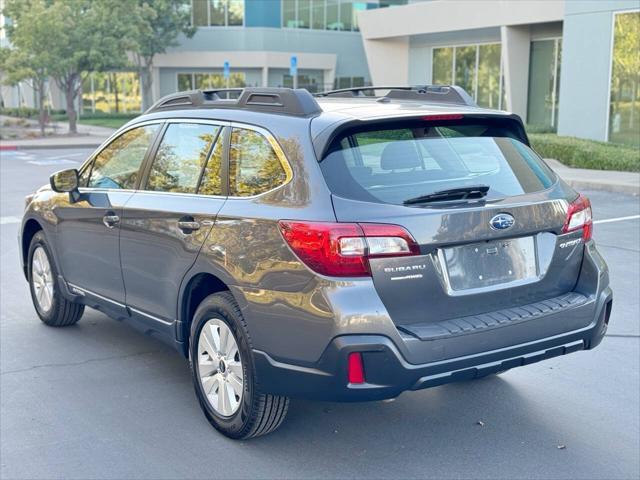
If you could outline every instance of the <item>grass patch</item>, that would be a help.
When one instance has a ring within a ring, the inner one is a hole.
[[[640,172],[640,148],[617,144],[560,136],[549,133],[530,133],[529,136],[533,149],[544,158],[550,158],[555,159],[568,166],[578,168]]]
[[[82,114],[78,120],[79,124],[89,125],[112,128],[117,129],[132,119],[140,115],[140,113],[125,113],[112,114],[98,113],[92,114],[86,113],[88,114]],[[53,121],[64,122],[68,121],[66,114],[55,114],[50,117]]]

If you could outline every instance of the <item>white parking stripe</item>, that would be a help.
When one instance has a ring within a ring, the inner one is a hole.
[[[639,219],[640,215],[632,215],[630,216],[620,217],[608,219],[599,220],[595,220],[593,223],[595,224],[608,223],[621,221]]]
[[[22,217],[14,216],[3,216],[5,217],[0,217],[0,225],[9,224],[21,223],[22,219]]]

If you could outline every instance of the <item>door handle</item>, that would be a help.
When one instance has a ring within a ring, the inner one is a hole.
[[[178,227],[185,233],[190,233],[196,230],[200,229],[201,226],[200,223],[194,220],[182,220],[178,221]]]
[[[120,221],[120,217],[118,215],[112,214],[108,214],[103,217],[103,223],[106,227],[111,228],[112,228]]]

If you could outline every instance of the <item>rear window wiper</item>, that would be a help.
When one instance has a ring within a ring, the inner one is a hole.
[[[403,204],[407,205],[434,202],[439,201],[470,200],[479,199],[485,197],[490,187],[486,185],[473,185],[442,190],[404,200]]]

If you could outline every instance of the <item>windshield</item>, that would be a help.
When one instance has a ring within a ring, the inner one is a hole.
[[[488,186],[487,200],[519,195],[546,189],[556,180],[554,174],[529,147],[503,130],[483,125],[427,125],[421,124],[400,128],[380,129],[349,132],[334,141],[327,155],[320,165],[331,191],[340,196],[357,200],[401,204],[407,200],[443,190],[481,185]]]

